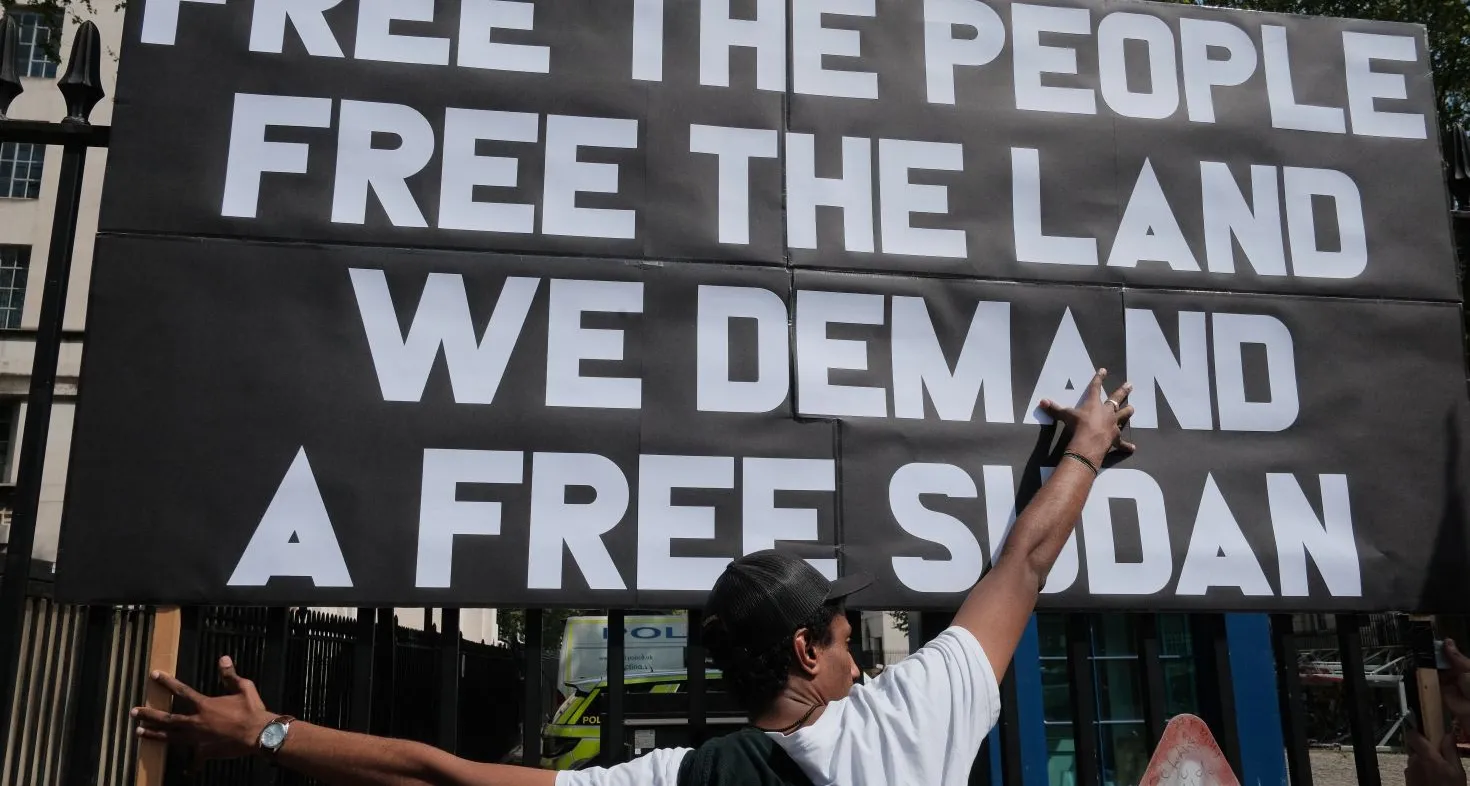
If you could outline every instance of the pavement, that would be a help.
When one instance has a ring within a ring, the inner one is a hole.
[[[1358,783],[1354,759],[1351,751],[1337,751],[1321,749],[1315,749],[1310,752],[1314,786],[1354,786]],[[1382,786],[1405,786],[1404,771],[1407,760],[1407,755],[1380,752],[1378,756],[1379,768]]]

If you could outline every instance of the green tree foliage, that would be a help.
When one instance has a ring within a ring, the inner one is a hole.
[[[542,639],[544,652],[554,652],[559,649],[565,629],[565,622],[570,617],[584,615],[599,615],[606,612],[600,610],[578,609],[546,609],[542,615]],[[509,645],[523,643],[525,639],[525,611],[521,609],[501,609],[497,616],[501,640]]]
[[[908,634],[910,626],[909,611],[893,611],[889,613],[893,620],[895,628],[901,633]]]

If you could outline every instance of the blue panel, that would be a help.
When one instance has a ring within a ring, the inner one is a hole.
[[[1284,748],[1268,616],[1264,614],[1226,614],[1226,623],[1231,675],[1235,699],[1243,772],[1241,776],[1242,786],[1284,786],[1287,782]]]
[[[1021,741],[1023,786],[1047,786],[1047,754],[1045,728],[1043,724],[1043,710],[1039,653],[1039,638],[1035,614],[1033,614],[1019,643],[1012,664],[1016,680]]]

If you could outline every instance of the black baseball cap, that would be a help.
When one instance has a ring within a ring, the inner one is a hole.
[[[873,580],[869,574],[852,574],[830,581],[817,569],[802,558],[772,550],[750,553],[732,561],[717,580],[707,599],[703,624],[707,628],[719,626],[750,650],[773,646],[805,625],[823,605],[839,601],[869,586]]]

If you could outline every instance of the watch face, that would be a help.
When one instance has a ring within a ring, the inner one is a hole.
[[[260,738],[260,742],[262,746],[270,749],[278,748],[284,741],[286,733],[285,727],[281,724],[276,722],[271,722],[262,732]]]

